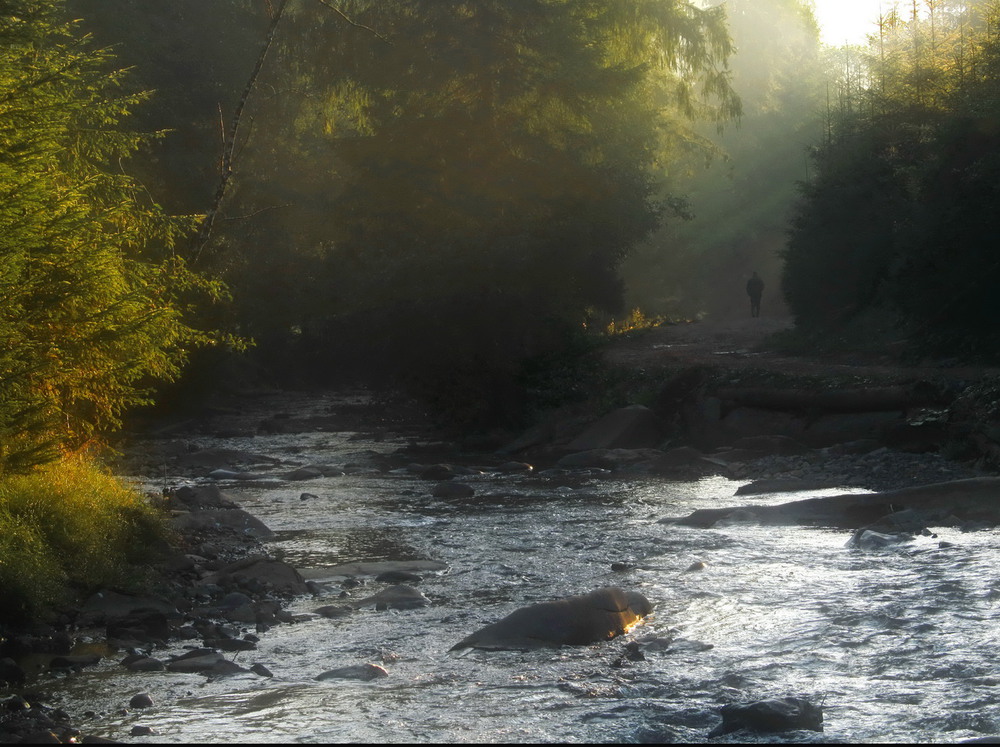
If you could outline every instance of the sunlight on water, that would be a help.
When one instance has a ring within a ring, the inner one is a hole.
[[[137,722],[155,727],[155,742],[555,742],[706,741],[722,704],[766,697],[805,696],[824,703],[827,739],[846,741],[950,741],[1000,730],[998,647],[1000,537],[994,530],[965,534],[949,528],[889,550],[867,553],[845,548],[849,532],[734,524],[707,530],[657,523],[702,507],[789,501],[802,495],[733,496],[740,483],[717,477],[679,484],[657,479],[619,480],[600,475],[548,480],[529,475],[489,475],[465,478],[477,495],[464,502],[433,498],[430,483],[409,475],[387,475],[373,471],[274,487],[242,486],[232,494],[279,533],[271,548],[296,565],[317,569],[360,560],[436,560],[449,564],[446,572],[426,574],[419,588],[433,603],[421,609],[379,612],[363,608],[337,620],[313,616],[313,609],[340,601],[339,579],[320,597],[297,599],[289,608],[304,621],[268,630],[257,650],[238,655],[237,662],[265,664],[275,675],[272,680],[246,674],[211,681],[197,675],[128,674],[112,663],[69,679],[62,687],[67,705],[81,710],[148,690],[157,705],[143,712],[105,713],[87,728],[93,732],[121,738]],[[654,614],[622,639],[585,647],[529,652],[448,652],[453,645],[471,632],[527,604],[580,594],[604,585],[639,590],[654,604]],[[295,447],[313,463],[340,464],[396,448],[322,434],[304,437],[278,436],[227,445],[272,454]],[[367,662],[385,666],[390,676],[370,682],[314,679],[326,670]],[[622,660],[626,641],[643,641],[645,661]],[[384,587],[369,579],[352,597],[359,598]]]

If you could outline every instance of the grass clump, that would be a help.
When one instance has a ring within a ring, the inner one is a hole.
[[[0,477],[0,623],[16,623],[41,619],[58,606],[72,600],[75,594],[88,593],[102,587],[129,588],[143,579],[143,566],[148,565],[152,549],[163,545],[166,529],[161,515],[145,501],[144,496],[103,469],[79,457],[69,457],[25,474]]]

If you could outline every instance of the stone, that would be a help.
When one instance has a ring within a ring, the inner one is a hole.
[[[167,667],[163,662],[155,658],[146,656],[142,656],[124,665],[131,671],[138,672],[164,671]]]
[[[153,701],[151,697],[148,693],[140,693],[135,695],[130,699],[129,704],[130,708],[138,709],[151,707],[153,705]]]
[[[756,732],[775,733],[797,730],[823,731],[823,715],[822,708],[803,698],[788,697],[770,699],[742,704],[730,704],[721,707],[722,723],[708,734],[709,739],[743,729]]]
[[[173,491],[172,497],[175,501],[180,503],[189,510],[196,509],[234,509],[239,508],[238,504],[215,485],[200,485],[196,486],[183,486]]]
[[[419,583],[423,581],[423,577],[417,574],[409,572],[396,570],[391,570],[380,574],[374,578],[377,583],[388,583],[392,584],[407,583]]]
[[[272,678],[273,674],[267,667],[259,663],[255,663],[250,667],[249,671],[260,676],[268,678]]]
[[[230,530],[238,534],[264,540],[273,539],[275,535],[263,522],[242,509],[216,509],[214,510],[194,510],[178,514],[173,518],[171,523],[173,528],[181,533],[211,530]]]
[[[174,605],[158,597],[129,595],[109,590],[103,590],[94,594],[85,601],[81,609],[81,616],[86,624],[104,623],[110,620],[122,619],[143,612],[158,612],[172,618],[180,618],[180,613]]]
[[[205,583],[218,583],[228,581],[243,585],[251,585],[255,582],[279,592],[296,595],[310,593],[304,579],[295,568],[282,561],[259,557],[253,557],[241,560],[226,566],[216,573],[204,578]]]
[[[284,475],[284,479],[290,481],[301,481],[319,478],[324,476],[323,470],[319,468],[310,466],[304,466]]]
[[[597,589],[587,594],[533,605],[519,609],[497,622],[486,626],[453,646],[452,651],[468,648],[522,650],[565,645],[585,645],[605,640],[624,634],[652,612],[652,606],[643,595],[615,587]]]
[[[167,671],[182,673],[199,673],[209,670],[219,662],[225,660],[221,653],[205,649],[199,649],[167,663],[166,667]]]
[[[374,606],[376,610],[397,609],[402,610],[418,608],[429,605],[431,601],[415,588],[401,584],[392,586],[372,596],[350,603],[352,607],[358,608]]]
[[[385,668],[374,664],[366,663],[367,664],[353,665],[339,668],[321,673],[315,679],[321,681],[333,679],[350,679],[364,681],[370,681],[381,678],[387,677],[389,673]]]
[[[475,494],[475,490],[470,486],[466,484],[450,480],[448,481],[443,481],[434,486],[431,493],[434,497],[447,499],[466,498],[471,497]]]

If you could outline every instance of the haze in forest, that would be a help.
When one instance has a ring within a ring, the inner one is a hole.
[[[992,1],[926,0],[884,15],[870,43],[843,48],[822,43],[813,3],[802,0],[737,0],[701,5],[673,0],[632,0],[603,4],[543,0],[272,2],[20,0],[5,19],[7,202],[4,207],[7,362],[9,460],[26,465],[103,433],[136,405],[229,382],[324,385],[346,380],[393,381],[423,398],[444,420],[464,429],[523,424],[539,412],[577,396],[573,382],[589,352],[613,331],[665,320],[749,315],[746,281],[755,270],[765,281],[761,315],[789,314],[803,340],[894,345],[911,353],[983,357],[995,349],[997,264],[990,254],[996,203],[998,5]]]

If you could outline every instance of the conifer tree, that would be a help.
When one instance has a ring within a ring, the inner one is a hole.
[[[0,472],[22,470],[56,456],[61,450],[78,448],[120,421],[126,408],[146,401],[153,382],[176,377],[188,349],[212,341],[212,334],[197,330],[186,312],[198,294],[220,295],[222,288],[190,272],[172,247],[193,221],[165,215],[124,168],[145,138],[124,128],[127,115],[144,97],[122,93],[123,71],[113,69],[108,52],[97,49],[65,17],[62,0],[7,0],[0,8],[0,340]]]

